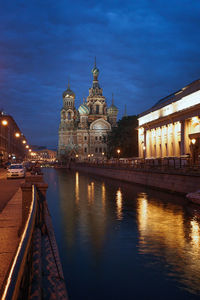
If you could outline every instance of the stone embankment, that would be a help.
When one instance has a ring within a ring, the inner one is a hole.
[[[154,170],[136,169],[128,167],[122,166],[97,165],[81,164],[72,164],[71,169],[89,173],[102,176],[133,183],[148,186],[152,188],[164,190],[170,192],[174,192],[179,193],[184,195],[188,193],[193,192],[200,189],[200,173],[192,173],[186,170]]]
[[[1,227],[0,234],[1,238],[0,255],[1,268],[0,275],[0,299],[61,299],[66,300],[68,299],[66,287],[58,250],[53,227],[46,199],[46,192],[48,185],[43,181],[43,177],[39,175],[33,176],[28,175],[22,183],[20,180],[21,186],[12,199],[7,199],[6,194],[4,195],[2,213],[0,209],[0,223]],[[6,181],[8,188],[12,183]]]

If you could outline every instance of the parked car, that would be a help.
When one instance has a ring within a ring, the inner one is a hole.
[[[12,178],[24,178],[26,173],[25,169],[22,164],[12,164],[8,167],[7,172],[7,179]]]

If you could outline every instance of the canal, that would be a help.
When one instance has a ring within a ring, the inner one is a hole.
[[[44,169],[45,179],[49,186],[47,194],[47,200],[52,218],[69,295],[71,300],[127,299],[167,299],[199,299],[200,293],[200,214],[198,207],[186,204],[186,200],[182,197],[153,190],[140,186],[121,182],[100,177],[96,177],[77,172],[51,169]]]

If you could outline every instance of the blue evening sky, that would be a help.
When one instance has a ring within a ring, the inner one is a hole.
[[[97,56],[97,66],[100,70],[99,81],[109,106],[113,92],[115,104],[119,109],[119,119],[123,116],[125,103],[128,115],[138,114],[149,108],[160,99],[192,82],[200,77],[200,1],[196,0],[103,0],[99,1],[91,0],[8,0],[0,0],[0,108],[13,116],[28,140],[30,144],[45,145],[52,148],[56,148],[57,144],[60,113],[62,106],[62,93],[67,87],[68,78],[76,95],[76,107],[78,107],[83,98],[88,96],[88,91],[92,83],[92,76],[91,72],[94,62],[94,57]]]

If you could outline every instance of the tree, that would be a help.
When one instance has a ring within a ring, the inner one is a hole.
[[[134,157],[138,156],[138,134],[137,130],[138,124],[137,115],[124,117],[123,118],[117,122],[117,127],[112,130],[108,136],[108,158],[113,157],[117,157],[117,149],[119,148],[121,152],[120,151],[120,156],[123,157]]]

